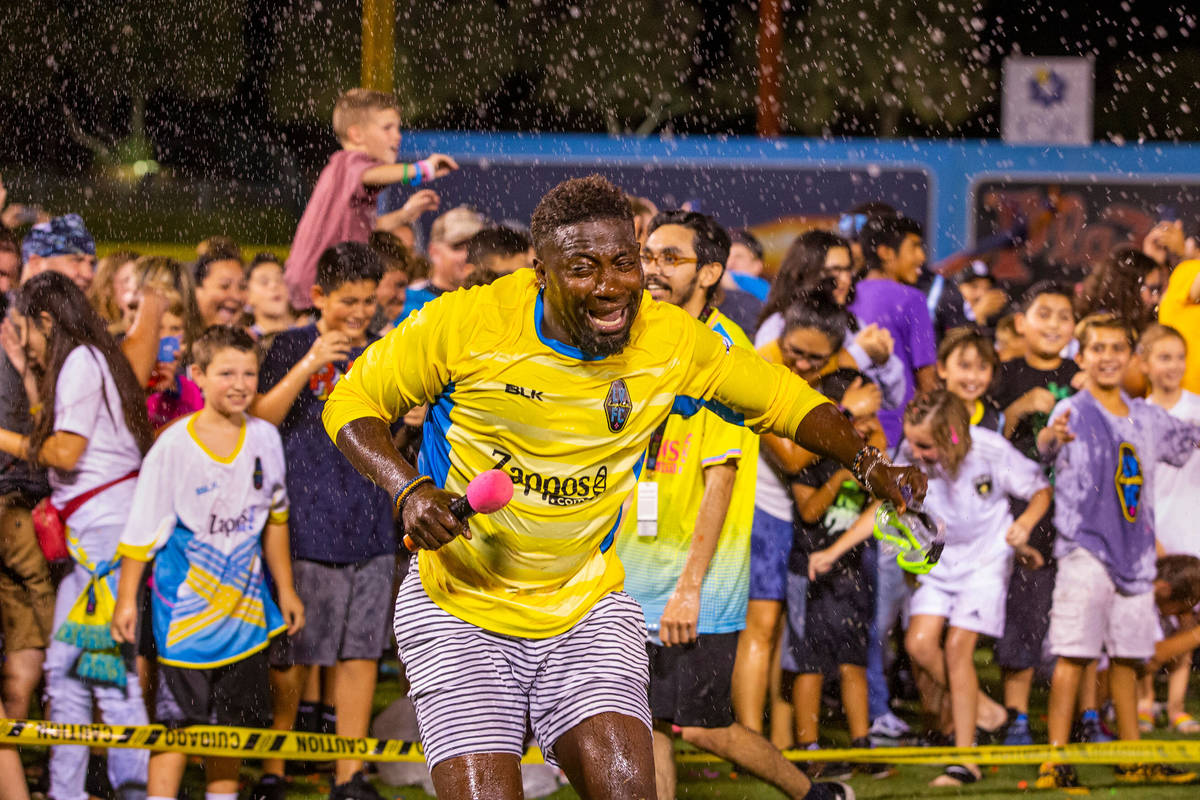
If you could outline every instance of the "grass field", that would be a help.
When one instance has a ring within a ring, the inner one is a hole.
[[[972,786],[959,789],[931,788],[927,783],[941,772],[938,766],[903,766],[890,778],[878,781],[866,776],[853,778],[850,782],[859,798],[886,800],[909,798],[969,797],[981,800],[996,800],[1031,795],[1062,797],[1064,793],[1021,790],[1017,784],[1024,780],[1032,787],[1037,767],[984,767],[984,780]],[[749,776],[734,774],[729,763],[680,764],[677,797],[701,800],[773,800],[784,796],[771,787]],[[1165,787],[1161,786],[1132,787],[1115,783],[1111,767],[1090,765],[1079,768],[1080,780],[1091,789],[1091,796],[1129,798],[1133,800],[1179,800],[1200,798],[1200,786]],[[327,777],[315,776],[293,776],[289,797],[307,800],[322,798],[328,793]],[[982,684],[996,697],[999,687],[999,673],[990,663],[990,652],[982,648],[977,655]],[[1035,741],[1044,741],[1046,690],[1035,687],[1032,713]],[[376,785],[385,797],[406,800],[425,800],[432,797],[415,786],[393,787],[376,780]],[[822,739],[828,738],[834,745],[845,744],[848,737],[836,714],[823,722]],[[381,710],[399,695],[399,686],[394,680],[382,679],[376,697],[377,710]],[[1200,675],[1193,677],[1188,710],[1200,719]],[[201,797],[202,787],[199,769],[189,773],[194,797]],[[571,788],[565,787],[549,796],[558,800],[579,797]],[[1175,739],[1186,738],[1160,729],[1146,738]],[[247,786],[257,775],[249,766],[245,771]],[[909,708],[904,715],[910,720],[916,718],[916,708]]]

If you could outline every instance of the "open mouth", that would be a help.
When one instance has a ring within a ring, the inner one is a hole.
[[[628,307],[622,307],[611,311],[603,313],[588,311],[588,316],[593,326],[602,334],[614,334],[622,332],[625,328],[629,313]]]

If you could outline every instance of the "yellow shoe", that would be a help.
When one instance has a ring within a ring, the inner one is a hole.
[[[1058,763],[1047,762],[1042,764],[1039,769],[1039,773],[1035,783],[1035,789],[1061,789],[1072,795],[1084,795],[1089,793],[1088,789],[1079,784],[1075,770],[1071,765]]]
[[[1181,785],[1197,783],[1200,779],[1200,775],[1195,772],[1181,769],[1165,764],[1136,764],[1114,766],[1114,775],[1117,782],[1129,784],[1162,784]]]

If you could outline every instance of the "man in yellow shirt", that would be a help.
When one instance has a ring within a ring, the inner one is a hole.
[[[727,342],[681,309],[645,295],[630,206],[618,188],[595,176],[563,182],[543,197],[531,220],[536,269],[518,271],[491,284],[438,297],[365,352],[333,391],[324,409],[325,428],[356,467],[392,494],[404,530],[422,550],[397,597],[395,629],[435,786],[442,797],[519,798],[519,762],[528,726],[551,764],[559,764],[580,793],[593,798],[651,798],[655,792],[642,612],[622,590],[623,571],[612,547],[626,497],[634,490],[650,436],[671,412],[706,406],[757,431],[773,431],[851,467],[874,492],[903,506],[906,491],[921,497],[926,483],[918,470],[894,467],[859,437],[842,413],[791,373]],[[465,524],[450,513],[449,502],[477,474],[489,468],[504,469],[514,480],[514,500],[501,511]],[[417,468],[399,458],[387,424],[420,403],[430,403]],[[813,799],[840,796],[817,787]]]

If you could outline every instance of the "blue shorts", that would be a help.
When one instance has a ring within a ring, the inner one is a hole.
[[[756,507],[754,513],[751,540],[749,598],[753,600],[765,600],[784,601],[787,587],[788,561],[793,541],[793,525],[791,520],[781,520]]]

